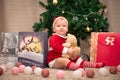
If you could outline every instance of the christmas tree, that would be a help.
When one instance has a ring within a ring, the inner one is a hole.
[[[41,14],[40,15],[40,19],[38,23],[34,23],[33,28],[35,32],[39,31],[46,30],[48,31],[48,35],[49,37],[52,33],[52,27],[53,19],[58,16],[63,16],[67,18],[69,23],[69,33],[74,34],[77,38],[79,43],[81,37],[81,39],[86,39],[90,34],[92,32],[107,32],[108,30],[108,26],[109,26],[107,18],[105,15],[105,13],[106,5],[102,3],[98,0],[47,0],[48,4],[45,4],[41,1],[39,1],[40,6],[44,7],[46,10],[46,12],[44,12]]]

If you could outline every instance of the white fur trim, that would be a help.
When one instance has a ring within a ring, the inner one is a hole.
[[[62,52],[63,54],[67,53],[68,49],[67,47],[64,47]]]
[[[76,62],[77,65],[80,65],[83,60],[80,56]]]
[[[51,47],[49,47],[49,51],[53,50],[53,48]]]
[[[63,38],[66,39],[67,37],[68,36],[63,36],[57,33],[53,33],[52,35],[58,35],[58,36]]]
[[[60,16],[56,18],[53,23],[52,27],[54,27],[57,20],[58,21],[60,19],[64,19],[64,20],[68,26],[68,21],[65,17],[61,16]]]
[[[55,60],[52,61],[48,64],[50,68],[52,68],[55,62]]]

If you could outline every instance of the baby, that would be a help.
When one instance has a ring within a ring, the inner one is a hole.
[[[53,30],[53,34],[52,35],[49,39],[49,49],[47,59],[47,63],[50,68],[58,68],[56,69],[66,68],[71,70],[75,70],[82,67],[88,67],[95,68],[99,68],[104,66],[104,64],[102,63],[89,62],[85,60],[83,60],[79,55],[76,59],[72,60],[74,59],[64,58],[60,56],[63,54],[68,53],[70,56],[74,54],[75,52],[76,51],[72,48],[69,48],[62,46],[65,42],[67,33],[68,31],[68,21],[65,17],[61,16],[57,17],[54,21],[52,26]]]

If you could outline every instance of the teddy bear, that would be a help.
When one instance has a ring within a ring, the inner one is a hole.
[[[31,52],[42,53],[42,49],[43,51],[42,46],[38,38],[34,36],[24,36],[23,39],[20,44],[20,50],[18,51],[28,50],[26,51]]]
[[[67,38],[65,43],[63,43],[63,46],[68,48],[72,48],[75,49],[75,54],[71,56],[67,53],[64,54],[63,52],[62,57],[66,58],[70,58],[73,59],[77,57],[80,53],[81,49],[80,48],[77,44],[77,40],[75,36],[72,34],[67,34]]]

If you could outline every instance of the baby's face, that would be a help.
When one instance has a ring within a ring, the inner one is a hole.
[[[53,27],[54,32],[63,36],[66,36],[66,34],[68,31],[68,27],[67,23],[63,20],[60,20],[56,21],[54,28]]]

